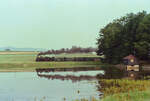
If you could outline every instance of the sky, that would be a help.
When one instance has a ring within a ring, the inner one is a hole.
[[[90,47],[96,47],[96,40],[98,36],[100,29],[113,20],[132,12],[135,13],[145,10],[149,13],[150,11],[150,0],[0,0],[0,47],[6,47],[10,46],[14,47],[23,48],[27,47],[34,48],[47,48],[52,49],[69,48],[73,46]]]

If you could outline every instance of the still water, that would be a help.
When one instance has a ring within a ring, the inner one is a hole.
[[[59,73],[39,74],[38,74],[35,72],[18,72],[0,73],[0,101],[65,101],[71,101],[77,99],[85,98],[87,99],[91,99],[91,97],[99,98],[100,93],[101,94],[98,90],[97,92],[98,80],[94,76],[102,72],[98,71],[89,71],[85,73],[82,75],[81,76],[82,72],[72,73],[67,72],[63,73],[64,72]],[[90,77],[89,78],[89,79],[86,78]]]

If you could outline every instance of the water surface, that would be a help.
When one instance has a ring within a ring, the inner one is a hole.
[[[84,73],[85,75],[83,76],[82,74],[82,77],[86,76],[88,77],[92,77],[92,79],[88,79],[76,80],[79,82],[73,82],[73,80],[68,76],[74,77],[78,79],[81,76],[79,72],[77,73],[72,74],[68,72],[62,73],[55,73],[43,74],[39,74],[42,76],[38,76],[36,72],[18,72],[0,73],[0,101],[41,101],[39,100],[43,99],[43,101],[64,101],[65,98],[66,100],[67,101],[71,101],[76,99],[85,98],[89,99],[92,97],[99,98],[100,91],[99,93],[97,90],[98,81],[94,76],[101,72],[98,72],[90,71],[86,73]],[[61,77],[61,79],[58,78]],[[67,78],[67,79],[64,78],[68,77]],[[49,77],[50,75],[50,79]]]

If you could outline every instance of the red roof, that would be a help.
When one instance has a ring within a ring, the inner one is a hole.
[[[136,57],[130,54],[130,55],[123,58],[124,59],[130,59],[128,60],[132,59],[136,59]]]

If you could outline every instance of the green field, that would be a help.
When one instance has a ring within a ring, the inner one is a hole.
[[[3,72],[1,71],[7,72],[7,71],[9,72],[14,71],[18,72],[16,71],[34,71],[36,67],[37,68],[46,68],[50,67],[53,68],[62,67],[67,68],[72,67],[70,68],[75,67],[95,67],[100,66],[101,63],[99,62],[91,62],[93,61],[89,62],[35,62],[36,57],[38,53],[36,52],[0,52],[0,71]],[[97,55],[89,54],[69,54],[64,56],[71,57],[87,57],[85,56],[89,57],[93,57],[91,56],[95,57]],[[58,57],[62,56],[62,57],[65,55],[61,55]]]

